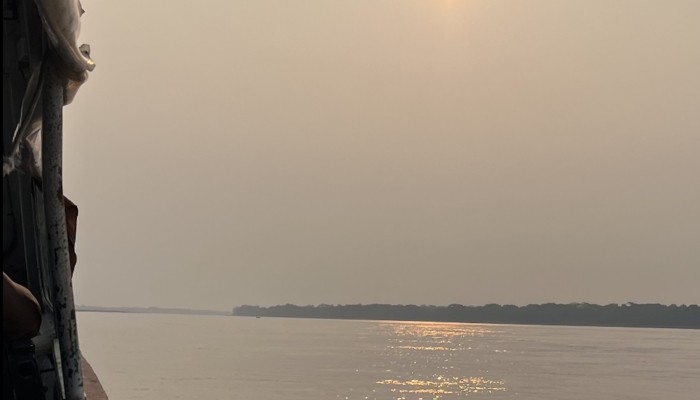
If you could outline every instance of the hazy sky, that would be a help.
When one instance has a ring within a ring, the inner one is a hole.
[[[683,1],[509,1],[405,0],[107,1],[85,0],[81,43],[90,43],[97,67],[66,112],[65,194],[80,206],[75,284],[77,304],[227,309],[240,304],[394,303],[461,304],[559,302],[629,302],[698,303],[700,272],[700,1]]]

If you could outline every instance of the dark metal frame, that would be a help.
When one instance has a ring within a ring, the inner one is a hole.
[[[41,303],[43,315],[41,333],[28,344],[9,344],[3,349],[21,349],[25,353],[32,348],[45,392],[44,399],[85,400],[84,395],[75,310],[72,288],[62,182],[62,124],[63,90],[62,80],[49,68],[45,68],[44,86],[42,90],[42,148],[43,168],[41,188],[28,176],[15,172],[3,178],[3,269],[14,281],[27,287]],[[30,0],[3,0],[3,154],[9,151],[16,124],[20,117],[20,109],[30,76],[53,57],[36,5]]]

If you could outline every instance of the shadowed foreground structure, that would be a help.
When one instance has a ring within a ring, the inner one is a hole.
[[[360,305],[339,305],[299,306],[289,304],[280,306],[264,307],[244,305],[234,308],[232,315],[237,316],[345,319],[419,321],[512,324],[633,327],[679,328],[700,329],[700,307],[696,305],[681,305],[641,304],[629,303],[620,305],[610,304],[605,306],[583,303],[561,304],[548,303],[539,305],[533,304],[521,307],[510,305],[489,304],[484,306],[466,306],[455,304],[447,306],[386,305],[382,304]]]
[[[108,397],[103,388],[92,367],[85,358],[81,355],[81,361],[85,392],[86,394],[87,400],[108,400]]]

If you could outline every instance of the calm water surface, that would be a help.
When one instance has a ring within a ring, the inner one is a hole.
[[[111,400],[149,399],[154,400],[177,399],[393,399],[422,400],[467,398],[472,399],[700,399],[700,332],[687,330],[567,327],[354,321],[103,313],[79,313],[80,341],[84,353],[98,374]]]

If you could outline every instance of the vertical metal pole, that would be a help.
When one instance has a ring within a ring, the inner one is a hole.
[[[63,88],[60,80],[49,67],[44,70],[46,74],[42,97],[42,142],[43,188],[48,240],[48,251],[53,274],[54,310],[56,321],[56,332],[60,346],[61,360],[66,400],[85,400],[78,341],[76,317],[71,277],[66,222],[62,183],[62,152]],[[47,56],[44,62],[50,62],[51,57]]]

